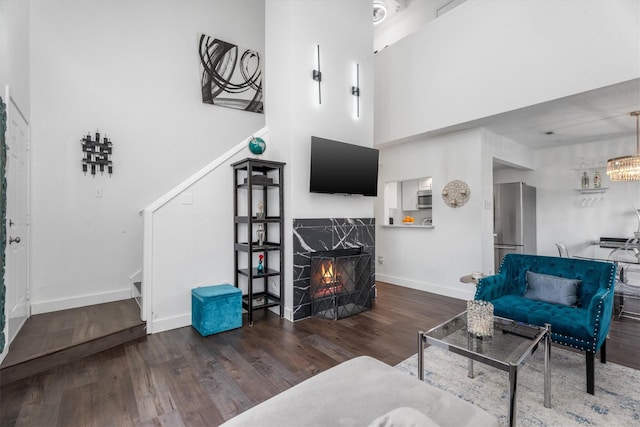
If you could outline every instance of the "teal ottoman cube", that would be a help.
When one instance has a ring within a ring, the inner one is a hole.
[[[192,325],[202,336],[206,336],[217,333],[233,329],[242,327],[242,294],[241,290],[229,284],[223,284],[219,285],[207,286],[192,289]]]

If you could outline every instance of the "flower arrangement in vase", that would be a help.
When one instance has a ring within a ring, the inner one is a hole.
[[[258,257],[259,261],[258,260],[257,271],[259,273],[263,273],[264,271],[263,261],[264,255],[260,254]]]

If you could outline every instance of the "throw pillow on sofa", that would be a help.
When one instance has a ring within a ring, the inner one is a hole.
[[[381,416],[370,423],[368,427],[438,427],[438,424],[425,414],[414,408],[408,407],[399,407]]]
[[[577,279],[569,279],[557,276],[543,274],[527,271],[527,288],[524,297],[530,299],[576,307],[579,303],[578,292],[581,280]]]

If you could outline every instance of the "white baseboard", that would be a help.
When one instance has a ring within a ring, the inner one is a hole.
[[[289,321],[291,322],[295,321],[293,319],[293,310],[289,308],[285,307],[284,312],[284,318]]]
[[[464,285],[454,288],[441,285],[393,276],[383,275],[376,272],[376,280],[379,281],[410,288],[433,293],[450,297],[463,300],[472,300],[475,295],[475,290],[466,289]]]
[[[153,320],[152,322],[147,322],[147,332],[150,334],[162,332],[192,325],[192,312],[184,314],[168,317]],[[287,320],[292,321],[292,311],[286,308],[284,318]],[[275,314],[279,314],[279,310],[276,306],[276,310],[271,309]]]
[[[147,332],[150,334],[157,333],[188,326],[191,326],[192,320],[192,314],[190,311],[189,313],[168,317],[156,319],[147,322]]]
[[[105,292],[58,299],[45,301],[32,301],[30,305],[31,309],[31,314],[39,314],[81,307],[129,299],[131,299],[131,287]]]

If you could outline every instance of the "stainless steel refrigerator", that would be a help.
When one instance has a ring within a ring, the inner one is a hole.
[[[494,184],[494,255],[495,271],[497,271],[504,256],[508,253],[516,253],[533,254],[537,253],[536,238],[536,189],[521,182]]]

